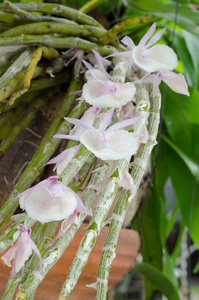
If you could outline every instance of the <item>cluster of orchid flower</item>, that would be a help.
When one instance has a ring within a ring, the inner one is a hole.
[[[170,72],[177,67],[177,57],[173,50],[165,45],[154,45],[162,36],[164,29],[154,34],[156,24],[153,24],[149,30],[143,37],[137,47],[129,37],[123,38],[122,42],[126,47],[126,51],[115,53],[111,56],[119,56],[125,58],[127,68],[126,69],[124,79],[114,77],[109,74],[107,70],[111,63],[108,59],[104,59],[94,50],[95,63],[93,67],[90,63],[83,61],[88,70],[84,73],[87,80],[83,87],[82,96],[78,99],[83,99],[91,105],[80,120],[69,118],[65,118],[65,120],[75,125],[69,135],[55,135],[56,138],[72,139],[81,142],[76,146],[68,149],[64,151],[56,157],[50,160],[47,164],[56,164],[57,176],[52,176],[18,195],[20,206],[31,218],[43,223],[63,220],[60,231],[57,237],[61,237],[75,220],[78,211],[91,216],[91,212],[85,207],[80,198],[74,191],[60,182],[59,177],[70,161],[75,155],[82,144],[98,158],[102,160],[116,160],[135,155],[138,149],[139,143],[146,141],[143,137],[146,133],[142,135],[126,130],[131,126],[140,120],[133,117],[134,108],[133,103],[137,85],[148,83],[153,83],[153,94],[155,97],[159,85],[162,80],[172,89],[176,92],[189,95],[188,89],[183,75]],[[12,277],[22,269],[22,276],[26,260],[31,256],[33,249],[40,259],[40,271],[42,274],[42,265],[41,256],[37,247],[30,237],[30,228],[27,232],[23,225],[20,225],[21,235],[18,241],[2,258],[9,267],[12,259],[14,259],[12,273]],[[102,108],[109,108],[109,113],[103,118],[97,130],[93,125],[99,112]],[[122,185],[126,189],[132,189],[132,183],[126,171]],[[135,76],[137,70],[142,75],[138,77]]]

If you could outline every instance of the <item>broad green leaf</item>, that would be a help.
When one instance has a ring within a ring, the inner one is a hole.
[[[199,132],[199,93],[194,88],[191,92],[190,98],[183,95],[177,94],[167,88],[167,94],[165,102],[164,116],[164,120],[169,133],[171,142],[177,147],[175,150],[179,149],[183,153],[177,152],[184,160],[183,155],[188,157],[187,158],[191,163],[197,164],[199,157],[199,138],[198,140]],[[191,169],[195,169],[194,165]],[[192,173],[195,174],[195,172]]]
[[[142,210],[140,217],[142,224],[142,229],[141,234],[143,241],[141,252],[143,257],[144,262],[148,263],[153,266],[157,269],[162,270],[162,247],[160,233],[160,225],[161,203],[159,203],[159,198],[155,194],[154,189],[151,189],[145,205]],[[152,282],[146,278],[145,279],[146,299],[151,299],[158,287]]]
[[[194,67],[195,79],[195,86],[196,90],[198,88],[199,70],[199,57],[198,53],[199,45],[199,38],[195,36],[189,32],[185,30],[184,29],[182,33],[186,43],[186,45],[188,49],[191,56]]]
[[[161,292],[170,300],[180,300],[179,296],[172,282],[158,270],[152,266],[146,263],[135,264],[134,269],[135,271],[139,272],[145,276],[158,287]]]
[[[194,87],[196,83],[195,72],[192,59],[186,44],[184,38],[178,34],[175,34],[174,45],[174,49],[178,56],[178,58],[181,62],[183,67],[183,72],[185,76],[188,86],[193,87]]]
[[[195,179],[186,165],[180,157],[173,151],[169,154],[169,160],[167,160],[169,165],[170,174],[172,182],[173,187],[178,201],[182,216],[185,224],[188,228],[191,236],[196,245],[199,247],[199,237],[198,233],[199,229],[199,222],[198,224],[199,216],[199,184],[196,185],[195,193],[193,194],[194,187],[195,183]]]
[[[162,135],[162,139],[166,142],[167,142],[167,144],[171,146],[176,153],[181,157],[191,172],[193,176],[197,176],[198,178],[198,163],[196,162],[179,148],[176,144],[171,141],[166,135]]]
[[[165,263],[163,269],[163,273],[167,278],[171,280],[176,289],[178,288],[178,281],[174,273],[174,267],[172,258],[167,252],[165,248]]]
[[[177,3],[168,3],[168,1],[154,0],[126,0],[123,2],[127,5],[144,13],[148,13],[168,20],[172,22],[175,22],[176,14],[176,7]],[[199,23],[199,12],[192,7],[188,4],[184,3],[180,3],[178,6],[178,12],[177,24],[184,29],[190,32],[199,37],[199,27],[197,26]]]

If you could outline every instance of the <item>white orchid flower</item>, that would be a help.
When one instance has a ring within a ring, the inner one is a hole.
[[[112,108],[107,115],[101,122],[99,129],[95,129],[92,125],[84,121],[70,118],[64,118],[70,123],[84,127],[86,130],[82,134],[78,135],[66,135],[58,134],[53,137],[58,138],[70,139],[79,141],[89,150],[97,157],[103,160],[116,160],[124,158],[135,154],[138,148],[138,141],[134,133],[131,133],[126,130],[121,129],[130,126],[136,123],[141,118],[134,118],[122,121],[115,124],[111,126],[107,129],[108,125],[111,123],[113,112]]]
[[[20,207],[25,210],[31,218],[43,223],[62,220],[68,218],[76,209],[86,214],[92,215],[91,213],[83,204],[81,200],[77,194],[72,190],[61,183],[57,180],[57,176],[52,176],[36,185],[33,187],[18,195],[17,198],[19,198]]]
[[[30,236],[31,236],[31,229],[26,230],[24,226],[20,225],[21,236],[20,237],[16,244],[5,253],[2,257],[4,263],[11,267],[11,262],[14,258],[11,279],[14,278],[15,274],[21,270],[22,268],[22,277],[24,274],[25,262],[27,261],[32,254],[33,250],[36,253],[39,258],[40,262],[40,272],[42,275],[42,264],[41,255],[36,245]]]

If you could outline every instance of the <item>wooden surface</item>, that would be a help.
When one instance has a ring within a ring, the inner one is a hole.
[[[57,299],[67,275],[69,268],[74,258],[80,242],[84,234],[88,224],[82,224],[82,225],[77,234],[56,265],[54,265],[38,288],[35,296],[35,300],[53,300]],[[116,251],[117,256],[113,261],[110,271],[109,286],[109,290],[113,289],[123,278],[126,273],[133,268],[140,244],[139,235],[134,231],[126,229],[122,229],[119,236],[119,239]],[[103,227],[101,232],[95,244],[90,256],[75,288],[69,297],[69,300],[79,300],[81,296],[81,300],[94,300],[96,295],[96,290],[92,288],[86,287],[86,284],[91,284],[97,281],[97,272],[102,250],[108,231],[108,227]],[[0,258],[0,297],[2,297],[10,270],[12,269],[3,265],[3,262]]]

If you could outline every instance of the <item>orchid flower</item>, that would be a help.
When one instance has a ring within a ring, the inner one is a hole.
[[[134,84],[130,82],[126,83],[119,83],[113,82],[111,76],[107,72],[101,60],[100,54],[93,50],[96,57],[98,64],[98,68],[93,68],[88,62],[84,62],[89,70],[85,74],[88,81],[84,84],[83,89],[82,97],[91,105],[99,107],[109,107],[118,108],[124,105],[133,99],[136,89]]]
[[[91,213],[83,204],[81,200],[77,194],[72,190],[61,183],[57,180],[57,176],[52,176],[36,185],[33,187],[18,195],[17,198],[19,198],[20,207],[25,210],[30,217],[42,223],[50,222],[57,220],[57,221],[65,219],[69,217],[76,209],[86,214],[90,215]]]
[[[66,167],[67,165],[70,161],[75,155],[79,149],[81,145],[80,143],[79,145],[70,148],[63,151],[58,155],[52,159],[48,161],[45,165],[52,164],[56,164],[54,168],[53,167],[53,171],[57,170],[57,175],[60,176],[63,171]],[[82,121],[86,121],[88,123],[92,125],[94,122],[99,111],[99,108],[97,107],[89,107],[91,108],[87,109],[81,119]],[[70,131],[70,134],[81,134],[84,130],[81,126],[77,125]]]
[[[126,190],[130,190],[132,191],[134,187],[134,184],[133,179],[131,175],[127,170],[124,174],[124,175],[121,181],[120,182],[120,187],[121,187]]]
[[[70,161],[75,155],[79,149],[81,145],[81,144],[76,145],[78,146],[72,147],[63,151],[58,155],[47,162],[45,165],[54,164],[55,164],[55,168],[54,166],[53,171],[57,170],[57,175],[60,176],[63,171],[66,167]]]
[[[42,275],[42,264],[41,255],[36,245],[30,236],[31,236],[31,229],[26,230],[24,226],[20,225],[21,236],[20,237],[16,244],[5,253],[2,257],[4,263],[11,267],[11,263],[12,259],[14,259],[13,264],[11,279],[14,278],[15,274],[21,270],[22,268],[22,277],[24,274],[25,262],[27,261],[32,254],[32,250],[36,253],[39,258],[40,262],[40,272]]]
[[[111,126],[107,129],[108,125],[111,123],[113,112],[111,108],[106,117],[102,120],[100,124],[99,129],[95,129],[93,126],[88,123],[83,121],[70,118],[64,118],[69,122],[76,125],[78,124],[86,129],[81,135],[66,135],[58,134],[53,137],[58,138],[70,139],[79,141],[89,150],[97,157],[103,160],[116,160],[124,158],[135,154],[138,148],[138,141],[134,134],[122,129],[120,129],[134,124],[141,119],[139,118],[134,118],[122,121],[115,124]]]
[[[160,39],[165,30],[163,29],[159,31],[152,37],[155,31],[156,27],[156,23],[154,23],[148,31],[142,38],[136,47],[130,38],[126,36],[126,37],[122,39],[122,42],[130,48],[133,52],[128,51],[125,53],[121,53],[129,58],[131,54],[132,56],[133,62],[142,69],[148,72],[153,72],[166,70],[170,71],[174,69],[177,65],[178,59],[177,61],[177,56],[173,50],[169,47],[165,45],[159,45],[151,46],[154,44]]]
[[[157,93],[160,82],[163,81],[175,92],[189,96],[189,93],[187,84],[185,80],[184,75],[180,74],[176,74],[175,72],[167,71],[162,71],[160,72],[155,72],[142,80],[141,83],[148,83],[152,82],[153,84],[153,96],[154,98]]]

